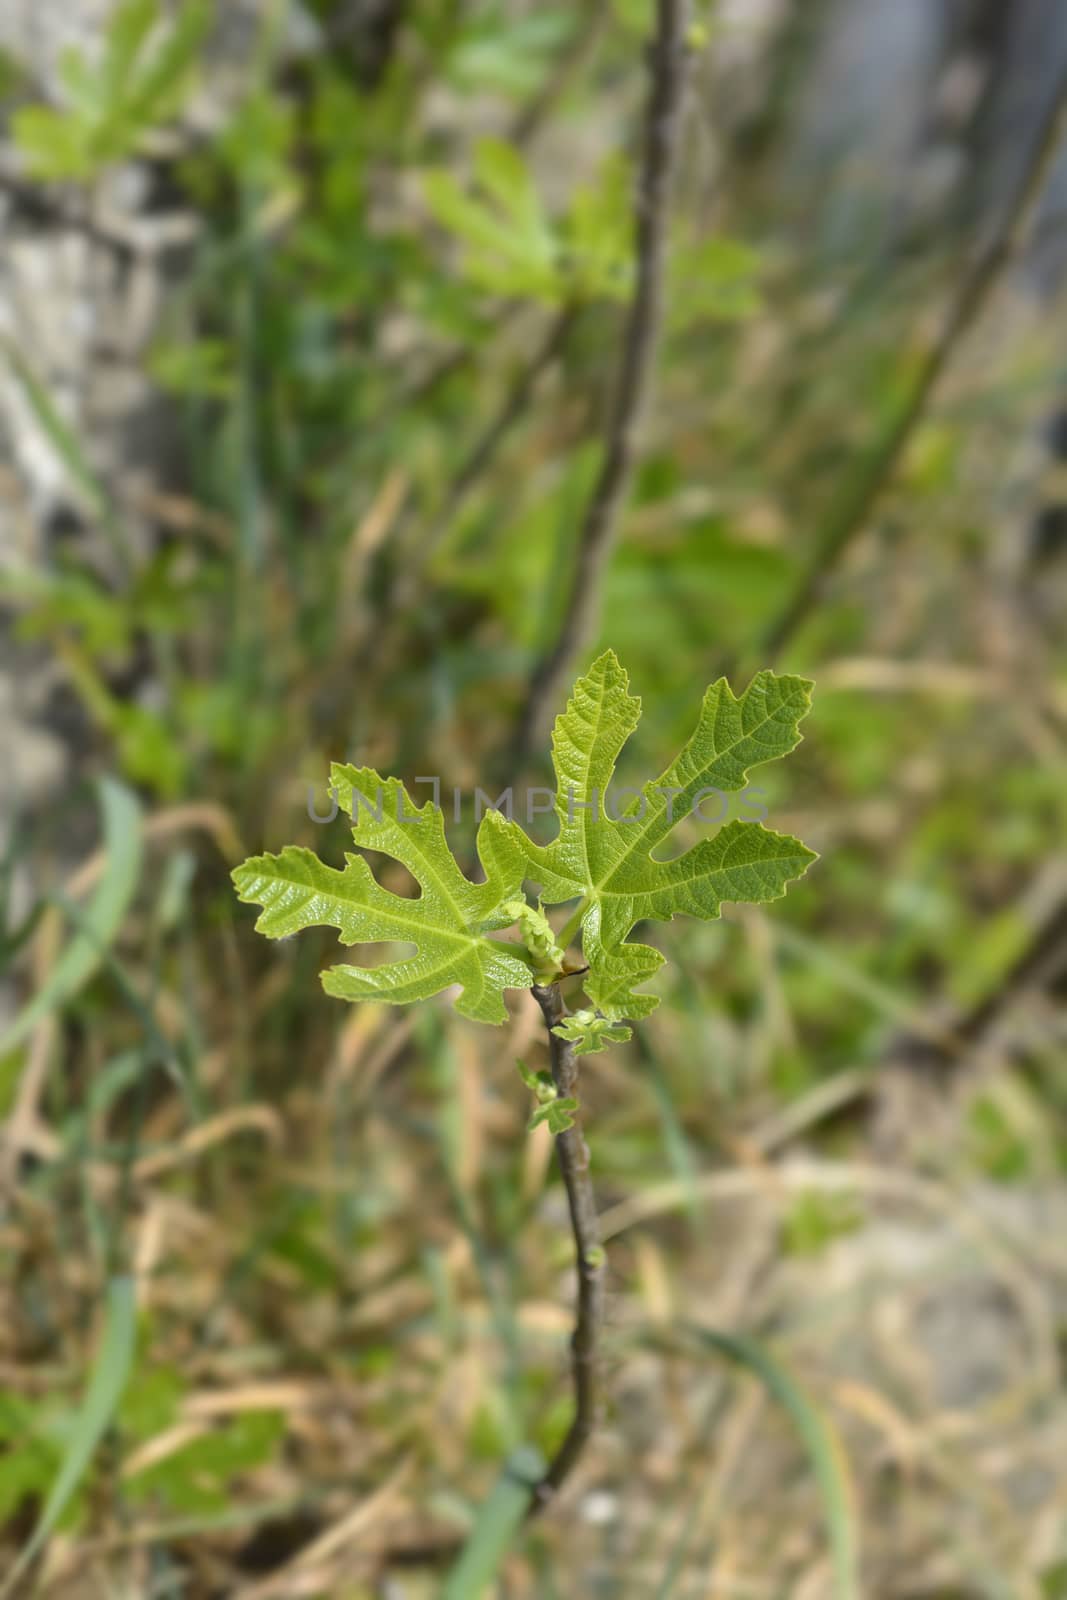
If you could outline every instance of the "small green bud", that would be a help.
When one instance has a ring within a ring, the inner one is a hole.
[[[505,903],[501,909],[513,918],[518,925],[526,948],[534,960],[540,974],[544,976],[556,975],[563,965],[565,953],[558,943],[553,929],[541,906],[534,907],[524,900],[515,899]]]
[[[531,1092],[536,1093],[539,1078],[539,1074],[526,1066],[525,1062],[520,1059],[516,1058],[516,1066],[525,1085]]]
[[[543,1122],[547,1122],[551,1135],[556,1136],[572,1128],[579,1108],[577,1100],[571,1096],[566,1098],[556,1098],[535,1110],[527,1126],[530,1132]]]
[[[577,1055],[602,1051],[609,1043],[624,1042],[632,1036],[629,1027],[606,1018],[589,1009],[582,1009],[571,1014],[553,1028],[553,1032],[573,1045]]]

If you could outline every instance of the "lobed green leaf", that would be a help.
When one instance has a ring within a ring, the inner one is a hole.
[[[353,817],[356,843],[388,855],[409,869],[421,888],[420,896],[410,899],[382,888],[361,856],[347,852],[343,869],[326,865],[309,849],[293,846],[245,861],[232,875],[241,899],[264,907],[255,927],[269,937],[285,937],[309,926],[335,926],[343,943],[401,942],[415,945],[415,955],[371,968],[339,965],[323,973],[326,992],[351,1001],[371,999],[398,1004],[429,998],[454,984],[462,986],[455,1008],[470,1018],[495,1023],[506,1021],[503,991],[531,985],[532,969],[521,947],[488,939],[489,932],[509,926],[515,917],[504,907],[520,894],[524,858],[496,812],[485,813],[478,832],[477,850],[487,881],[476,885],[463,875],[445,840],[442,812],[430,802],[416,808],[399,780],[382,778],[371,769],[334,765],[330,781],[340,807]]]
[[[512,824],[514,838],[527,849],[527,876],[539,883],[545,904],[583,899],[583,945],[590,970],[586,991],[606,1016],[645,1015],[655,1004],[654,997],[633,993],[633,984],[654,973],[661,961],[649,947],[624,944],[635,923],[686,914],[707,920],[719,917],[723,902],[765,902],[783,895],[787,883],[803,874],[816,855],[800,842],[753,822],[731,821],[684,853],[666,860],[651,855],[705,793],[743,791],[750,769],[789,753],[800,740],[799,723],[809,709],[812,684],[806,679],[760,671],[739,698],[722,678],[707,688],[696,729],[676,760],[613,813],[609,791],[621,752],[640,719],[640,701],[629,693],[627,675],[610,649],[599,657],[576,685],[565,711],[556,720],[552,740],[559,836],[547,846],[534,845]]]
[[[313,925],[333,926],[346,944],[395,942],[414,946],[413,954],[378,966],[338,965],[322,975],[326,991],[346,1000],[417,1001],[458,985],[457,1010],[480,1021],[505,1021],[503,993],[572,970],[540,904],[531,907],[522,896],[522,880],[535,878],[548,905],[578,898],[589,1021],[564,1023],[562,1033],[585,1052],[626,1036],[619,1019],[645,1017],[658,1003],[657,997],[639,989],[663,964],[658,950],[626,940],[636,923],[687,914],[704,919],[718,918],[724,901],[763,902],[777,897],[816,857],[804,844],[751,822],[730,821],[710,838],[667,860],[653,854],[706,791],[742,791],[752,768],[790,752],[800,739],[798,724],[810,706],[810,682],[761,671],[739,698],[722,679],[707,689],[696,728],[680,755],[618,810],[607,802],[619,755],[638,723],[641,709],[613,652],[607,651],[578,682],[553,734],[559,832],[552,844],[536,846],[518,826],[490,810],[480,824],[477,847],[486,881],[476,884],[464,876],[447,846],[442,811],[430,801],[416,809],[402,784],[363,767],[333,766],[330,781],[339,806],[353,817],[355,842],[405,865],[420,887],[415,899],[391,893],[377,881],[364,857],[348,852],[343,867],[329,866],[303,846],[251,858],[232,873],[240,898],[263,907],[256,928],[269,937],[283,937]],[[504,943],[489,936],[518,922],[522,944]],[[499,182],[514,178],[504,162]]]

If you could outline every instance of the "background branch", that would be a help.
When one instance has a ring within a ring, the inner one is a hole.
[[[1058,82],[1016,192],[993,236],[977,255],[949,309],[940,334],[928,350],[908,395],[849,479],[830,513],[792,592],[755,642],[753,656],[761,666],[772,662],[806,620],[819,599],[824,581],[857,535],[863,531],[915,433],[934,390],[957,349],[976,322],[1028,234],[1067,126],[1067,73]],[[736,659],[720,669],[727,672],[738,665]]]
[[[598,617],[602,579],[635,463],[639,425],[648,402],[655,357],[661,330],[669,196],[678,154],[686,72],[688,0],[657,0],[657,31],[651,55],[652,84],[646,118],[635,215],[637,282],[629,313],[620,367],[607,421],[603,460],[582,521],[570,587],[557,636],[535,667],[517,729],[512,755],[512,770],[522,769],[551,709],[555,707],[574,660],[588,642]]]

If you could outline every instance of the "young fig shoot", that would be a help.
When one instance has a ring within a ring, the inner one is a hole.
[[[580,1055],[630,1037],[622,1022],[647,1016],[659,1000],[642,988],[665,961],[659,950],[628,940],[636,923],[688,915],[707,920],[719,917],[723,903],[775,900],[817,857],[803,843],[751,821],[729,820],[710,837],[666,861],[651,854],[707,796],[742,792],[752,769],[788,754],[800,740],[799,723],[810,708],[811,684],[803,678],[759,672],[739,697],[722,678],[707,688],[691,739],[659,775],[614,808],[607,801],[619,757],[640,719],[640,701],[629,693],[627,675],[610,649],[579,679],[552,732],[558,834],[549,845],[536,845],[517,823],[489,810],[478,827],[477,850],[486,881],[476,884],[464,875],[445,838],[443,812],[430,801],[416,808],[403,784],[367,768],[333,765],[330,786],[352,821],[355,843],[402,863],[420,885],[417,898],[398,895],[380,886],[362,855],[346,852],[344,867],[329,866],[304,846],[252,857],[232,873],[240,899],[263,907],[256,928],[269,937],[284,937],[316,924],[335,927],[344,944],[378,943],[411,945],[414,952],[377,966],[336,965],[322,975],[326,992],[344,999],[409,1004],[457,987],[456,1010],[475,1021],[505,1022],[504,991],[553,982],[579,971],[588,1004],[556,1029]],[[562,932],[554,929],[543,908],[578,902]],[[541,898],[533,905],[523,896],[524,881],[539,884]],[[566,948],[580,933],[581,963]],[[518,939],[493,937],[514,927]]]

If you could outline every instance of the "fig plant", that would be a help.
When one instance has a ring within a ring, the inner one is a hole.
[[[349,1001],[416,1003],[452,989],[456,1011],[473,1020],[497,1025],[506,1021],[505,990],[530,989],[545,1018],[551,1073],[519,1069],[537,1104],[530,1125],[545,1121],[554,1135],[576,1247],[578,1302],[572,1345],[574,1416],[559,1451],[531,1491],[534,1504],[544,1503],[567,1477],[594,1427],[597,1407],[596,1346],[602,1306],[604,1255],[599,1243],[588,1153],[579,1123],[578,1058],[631,1038],[630,1023],[655,1009],[659,997],[642,987],[665,961],[659,949],[629,939],[636,925],[684,914],[707,920],[719,917],[723,902],[764,902],[777,898],[816,858],[808,847],[755,821],[730,820],[706,839],[667,859],[652,854],[708,796],[742,792],[751,769],[787,754],[797,745],[813,687],[806,679],[760,671],[739,697],[722,678],[706,689],[695,729],[681,752],[656,779],[635,790],[610,793],[620,753],[640,720],[640,701],[629,693],[627,675],[610,649],[579,679],[552,732],[557,835],[547,846],[535,843],[515,820],[491,809],[481,819],[476,844],[485,882],[471,882],[446,843],[443,812],[431,800],[416,808],[403,785],[368,768],[334,764],[330,783],[340,808],[351,816],[356,844],[393,858],[414,875],[421,893],[408,898],[381,887],[363,856],[347,852],[344,867],[329,866],[304,846],[249,858],[232,873],[240,899],[263,908],[255,927],[268,937],[283,938],[309,926],[334,926],[345,944],[414,944],[414,954],[371,967],[338,964],[321,976],[327,993]],[[569,1012],[561,992],[564,984],[584,992],[585,1003]],[[557,930],[544,907],[573,906]],[[536,904],[524,897],[526,883],[539,887]]]

